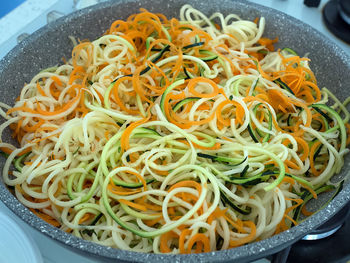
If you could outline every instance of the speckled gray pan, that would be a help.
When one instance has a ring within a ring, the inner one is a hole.
[[[60,63],[62,56],[70,57],[72,46],[68,36],[72,35],[78,38],[93,40],[103,33],[114,20],[127,18],[127,16],[138,11],[141,6],[151,11],[164,13],[168,16],[178,17],[178,13],[181,6],[186,3],[190,3],[195,7],[207,14],[219,11],[225,14],[234,13],[239,14],[242,18],[253,19],[258,16],[264,16],[267,21],[265,35],[271,38],[279,37],[279,46],[292,48],[300,54],[308,53],[312,61],[311,66],[315,73],[320,87],[329,87],[339,98],[344,99],[350,95],[350,58],[337,46],[309,26],[283,13],[268,8],[242,1],[216,0],[204,1],[164,0],[123,0],[101,4],[72,14],[44,27],[23,41],[6,56],[0,63],[0,100],[11,104],[18,95],[24,83],[29,81],[41,69]],[[326,221],[350,200],[350,184],[346,183],[339,195],[324,209],[297,226],[280,234],[267,239],[237,248],[224,251],[189,255],[167,255],[145,254],[119,250],[102,246],[82,240],[59,230],[49,225],[35,216],[26,208],[15,199],[1,182],[0,187],[0,199],[20,218],[34,228],[69,248],[87,256],[93,256],[102,261],[177,262],[247,262],[275,252],[280,250],[296,241]],[[344,177],[349,171],[349,158],[346,158],[346,164],[338,178]],[[4,160],[0,161],[1,168]]]

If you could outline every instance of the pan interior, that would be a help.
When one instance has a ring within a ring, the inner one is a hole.
[[[350,59],[342,50],[315,30],[299,21],[277,11],[242,1],[219,0],[206,2],[197,0],[191,1],[177,0],[147,0],[141,1],[124,0],[108,2],[79,11],[69,16],[60,19],[35,33],[10,52],[0,63],[0,80],[2,92],[2,101],[9,103],[15,100],[24,83],[29,82],[34,75],[42,69],[61,63],[62,57],[71,58],[72,43],[68,36],[73,36],[77,38],[93,40],[105,32],[113,21],[117,19],[126,19],[130,14],[138,12],[141,6],[152,12],[159,12],[171,17],[178,17],[180,7],[184,4],[189,3],[207,15],[219,11],[225,15],[235,13],[245,19],[253,20],[257,17],[264,16],[266,20],[266,28],[264,36],[271,38],[279,37],[279,47],[291,47],[300,54],[307,54],[311,61],[310,65],[316,76],[319,87],[328,87],[341,101],[350,96],[350,90],[348,86],[350,82]],[[0,189],[1,200],[20,217],[36,229],[71,247],[84,252],[102,256],[106,258],[117,258],[129,261],[143,261],[148,259],[154,261],[188,260],[193,261],[222,261],[228,258],[242,262],[250,255],[250,260],[281,249],[302,236],[328,219],[350,199],[350,185],[346,182],[343,189],[335,200],[331,202],[329,206],[300,225],[272,238],[227,251],[187,256],[147,255],[125,251],[121,251],[101,246],[84,241],[55,229],[37,218],[26,209],[13,197],[2,183]],[[345,177],[349,170],[349,155],[345,159],[345,165],[340,173],[333,180],[340,180]],[[0,159],[0,167],[4,166],[4,160]],[[8,132],[4,138],[11,140]],[[321,206],[316,201],[315,207]]]

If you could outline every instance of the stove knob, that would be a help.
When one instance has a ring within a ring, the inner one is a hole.
[[[322,11],[323,20],[327,28],[336,36],[343,40],[350,45],[350,0],[331,0],[326,3]]]
[[[318,7],[321,1],[322,0],[304,0],[304,4],[308,7]]]
[[[339,7],[339,13],[342,18],[346,23],[350,25],[350,1],[348,0],[339,0],[339,4],[338,9]]]

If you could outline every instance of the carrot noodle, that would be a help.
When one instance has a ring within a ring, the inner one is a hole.
[[[179,19],[151,13],[144,9],[124,21],[116,20],[100,38],[91,42],[87,40],[75,44],[71,58],[62,65],[42,70],[23,89],[12,107],[0,102],[1,115],[5,120],[0,127],[0,136],[9,127],[18,143],[14,145],[1,141],[0,150],[7,158],[2,174],[5,184],[14,187],[15,196],[35,214],[52,225],[84,239],[116,248],[140,252],[169,253],[199,253],[232,248],[266,238],[285,230],[298,223],[298,210],[309,216],[303,197],[317,198],[317,194],[342,167],[349,142],[349,113],[341,102],[327,89],[320,90],[315,77],[309,66],[310,60],[299,56],[289,48],[273,50],[278,38],[270,39],[263,37],[265,22],[263,16],[250,22],[232,14],[225,17],[220,13],[214,13],[209,17],[188,5],[181,7]]]

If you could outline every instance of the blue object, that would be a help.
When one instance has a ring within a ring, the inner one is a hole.
[[[4,16],[8,13],[10,12],[18,6],[24,2],[26,1],[24,0],[0,0],[0,18]]]

